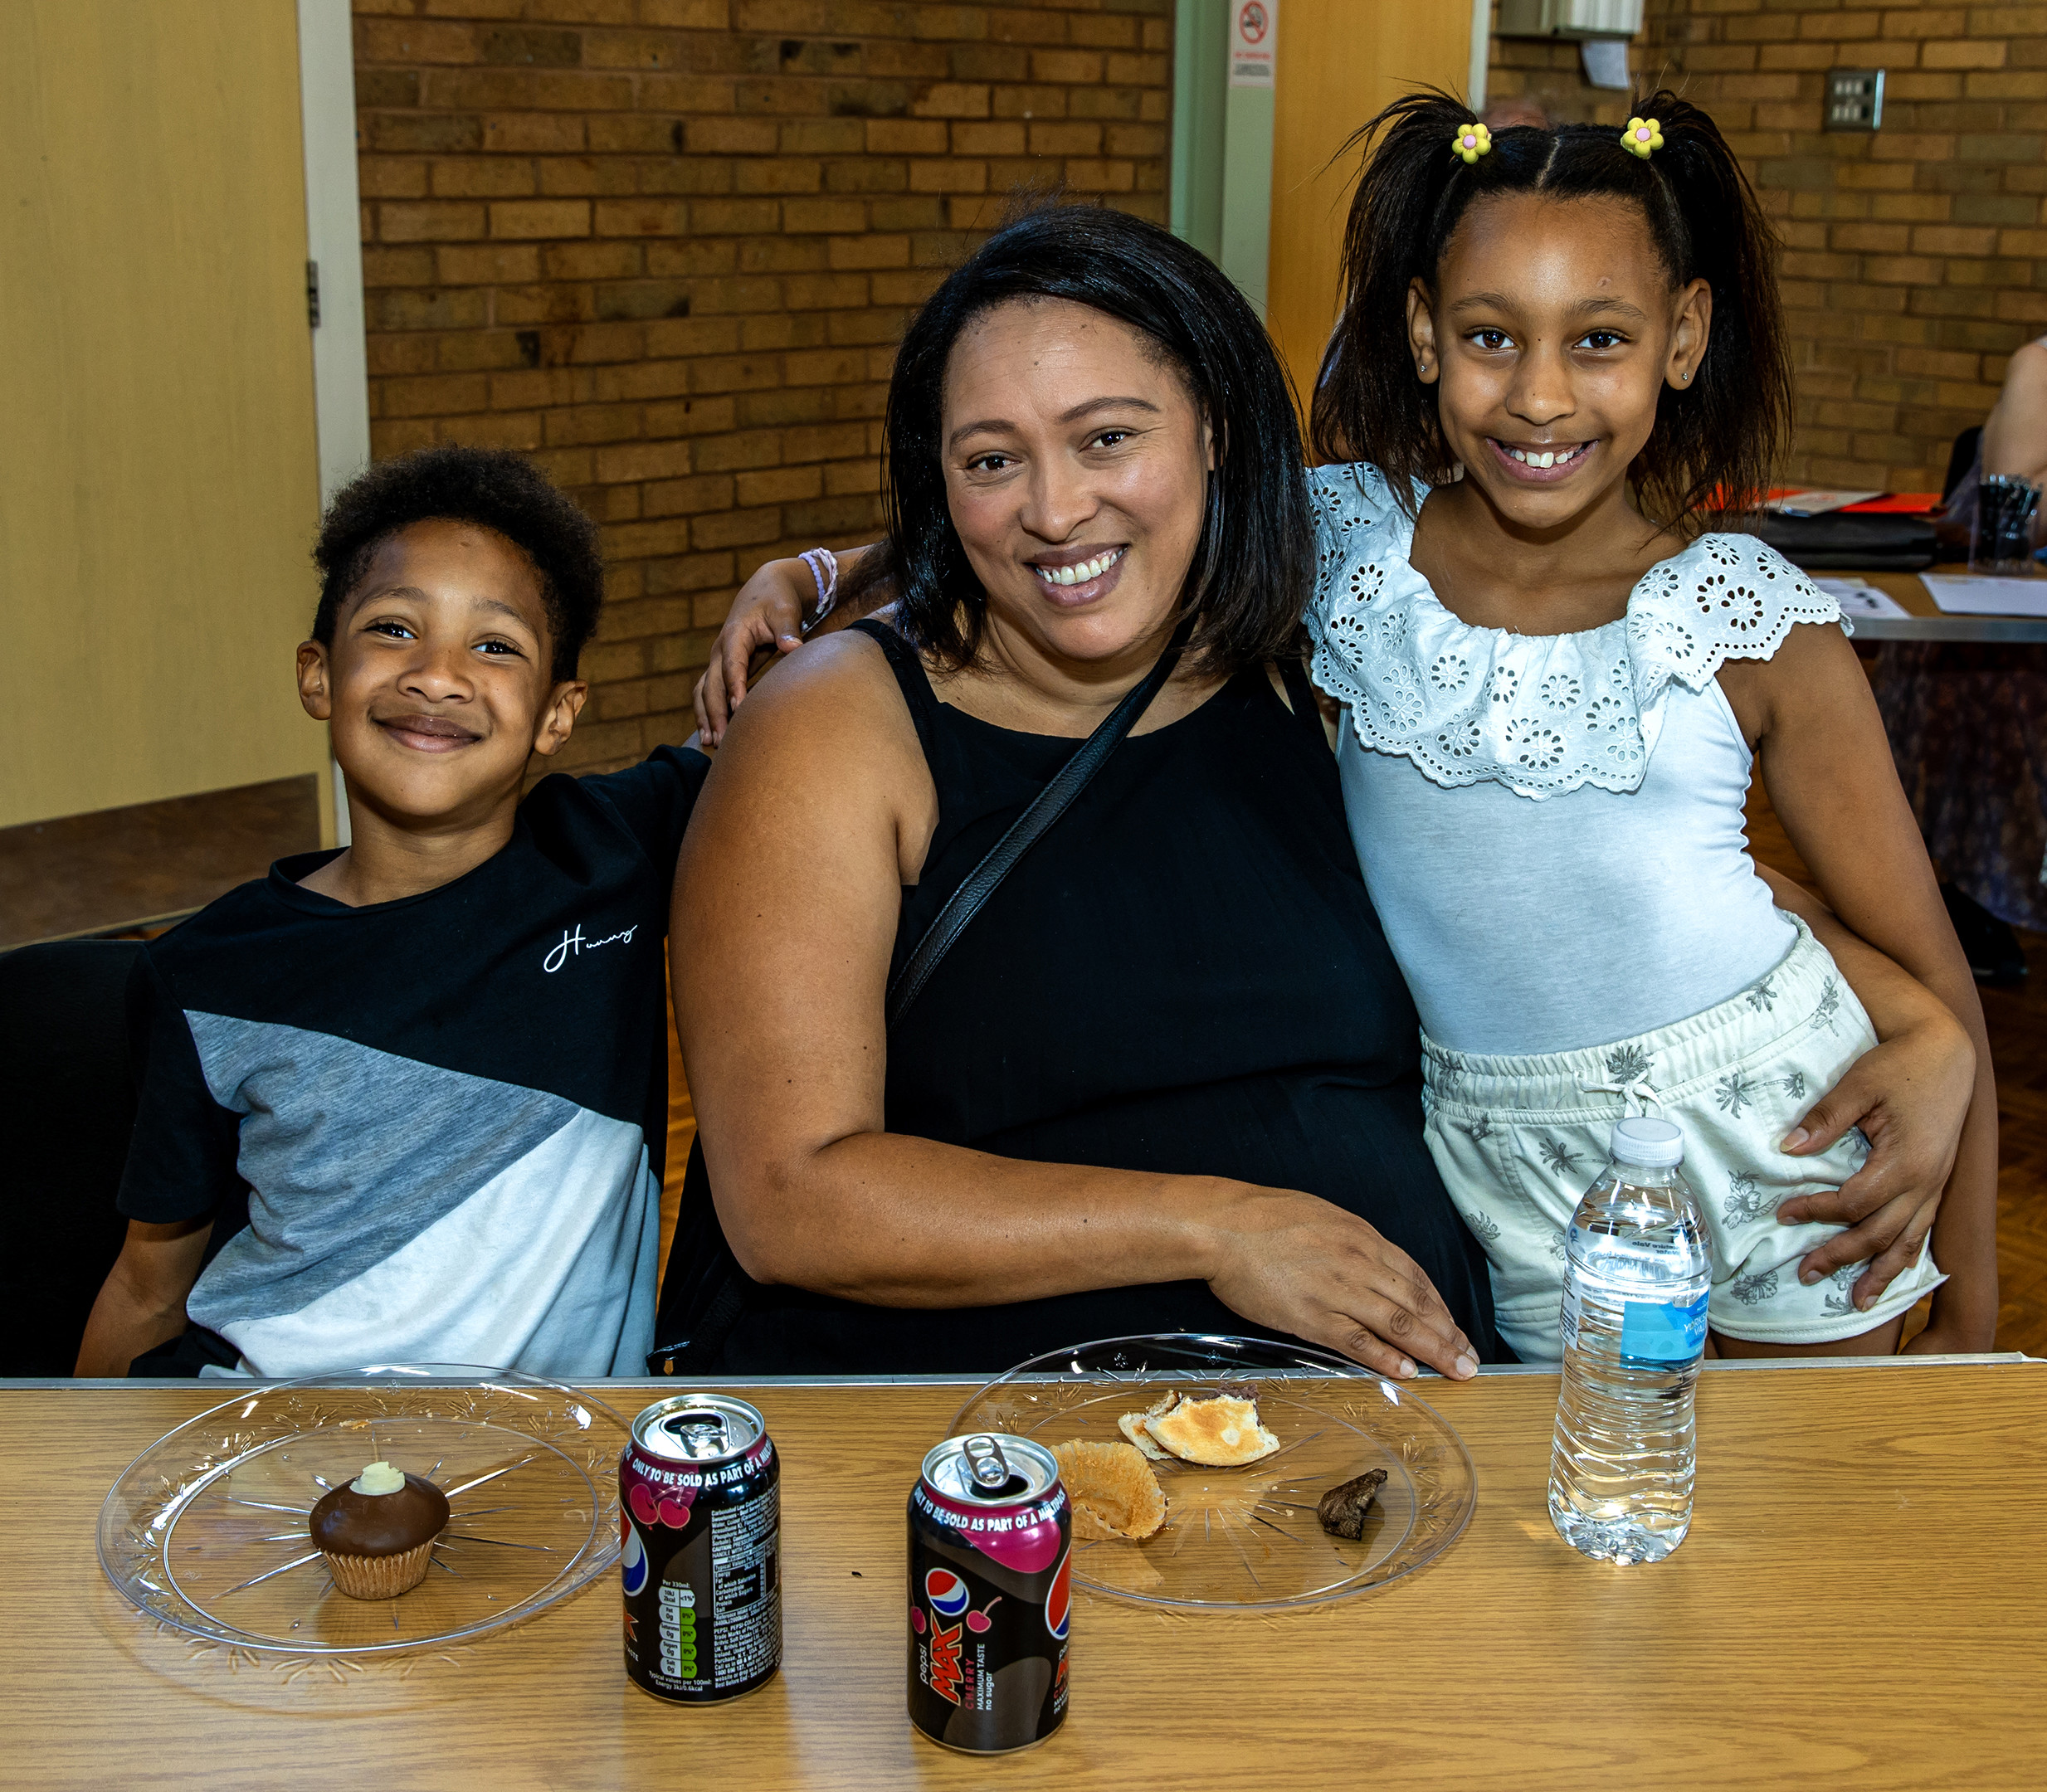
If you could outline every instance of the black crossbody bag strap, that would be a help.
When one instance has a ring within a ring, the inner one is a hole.
[[[1194,626],[1192,616],[1182,623],[1153,669],[1089,737],[943,905],[890,984],[886,996],[885,1026],[891,1035],[961,933],[1013,868],[1076,800],[1159,693],[1176,667]],[[658,1346],[646,1359],[650,1375],[706,1373],[744,1310],[747,1279],[719,1234],[717,1241],[719,1263],[715,1284],[690,1304],[700,1307],[687,1337],[673,1344]],[[700,1138],[694,1140],[680,1201],[685,1215],[699,1205],[709,1212],[710,1193]]]
[[[885,1025],[891,1034],[963,930],[1016,864],[1055,823],[1094,777],[1170,677],[1192,627],[1184,622],[1147,677],[1133,689],[1065,763],[957,889],[934,918],[888,988]]]

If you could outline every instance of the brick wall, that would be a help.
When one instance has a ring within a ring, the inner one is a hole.
[[[1955,435],[1982,419],[1995,400],[2010,351],[2047,329],[2047,5],[1890,7],[1816,0],[1652,0],[1632,61],[1643,76],[1662,79],[1713,113],[1742,156],[1786,245],[1782,270],[1798,374],[1799,429],[1790,478],[1820,485],[1937,489]],[[1888,79],[1884,129],[1875,134],[1825,133],[1820,129],[1825,70],[1882,67]],[[1532,90],[1531,63],[1561,48],[1494,41],[1493,67]]]
[[[1045,183],[1163,221],[1170,100],[1171,0],[1062,0],[947,5],[875,0],[353,0],[373,441],[378,456],[450,440],[527,449],[603,523],[611,592],[604,626],[582,660],[593,694],[565,758],[578,771],[623,763],[690,731],[689,691],[736,586],[763,560],[807,546],[870,539],[877,523],[879,417],[894,343],[909,312],[994,220],[1009,189]]]

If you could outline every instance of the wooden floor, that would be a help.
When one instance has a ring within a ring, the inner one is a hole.
[[[136,927],[197,909],[242,882],[263,877],[274,859],[319,846],[319,790],[315,775],[306,776],[0,829],[0,950],[38,940]]]
[[[2047,934],[2022,934],[2032,968],[2025,985],[2016,991],[1985,990],[1982,994],[2000,1089],[2001,1165],[1999,1200],[2001,1303],[1996,1349],[2047,1356]],[[663,1261],[674,1222],[675,1201],[695,1132],[695,1121],[671,1025],[669,1166],[663,1204]],[[1804,877],[1806,869],[1760,793],[1750,812],[1750,836],[1757,858],[1793,877]],[[1924,1322],[1923,1307],[1908,1324],[1915,1332]]]

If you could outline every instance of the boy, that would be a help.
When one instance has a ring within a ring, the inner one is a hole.
[[[244,1373],[277,1377],[407,1360],[504,1366],[559,1377],[642,1372],[652,1337],[666,1078],[662,948],[675,857],[708,760],[668,746],[630,771],[580,780],[553,775],[519,800],[529,754],[559,752],[588,693],[576,669],[602,602],[596,528],[569,499],[516,454],[441,446],[374,467],[335,498],[314,553],[324,582],[312,637],[298,649],[299,691],[309,715],[327,723],[347,785],[351,845],[284,859],[149,947],[129,991],[141,1072],[139,1114],[119,1200],[130,1230],[87,1324],[79,1374]]]

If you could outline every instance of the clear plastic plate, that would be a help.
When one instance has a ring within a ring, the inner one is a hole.
[[[251,1389],[168,1433],[134,1460],[108,1493],[98,1522],[98,1558],[113,1585],[147,1614],[189,1635],[240,1649],[319,1657],[378,1655],[465,1640],[526,1619],[580,1590],[617,1561],[620,1545],[617,1462],[628,1429],[616,1411],[578,1390],[513,1371],[463,1365],[398,1365]],[[397,1599],[358,1602],[337,1592],[307,1530],[313,1502],[379,1458],[431,1479],[448,1495],[451,1515],[424,1582]]]
[[[1072,1558],[1075,1584],[1119,1599],[1167,1607],[1211,1609],[1288,1607],[1348,1597],[1386,1585],[1432,1561],[1461,1535],[1475,1507],[1475,1479],[1469,1454],[1453,1428],[1413,1390],[1328,1353],[1276,1341],[1187,1334],[1124,1337],[1080,1345],[1030,1361],[981,1389],[955,1416],[954,1434],[986,1430],[1027,1437],[1048,1446],[1077,1439],[1120,1443],[1119,1415],[1147,1409],[1170,1389],[1195,1399],[1218,1394],[1256,1398],[1260,1421],[1281,1439],[1279,1451],[1244,1468],[1211,1468],[1174,1460],[1153,1463],[1169,1504],[1162,1529],[1142,1542],[1114,1540],[1075,1543]],[[1316,1508],[1325,1491],[1377,1467],[1387,1473],[1360,1540],[1349,1541],[1323,1531]]]

